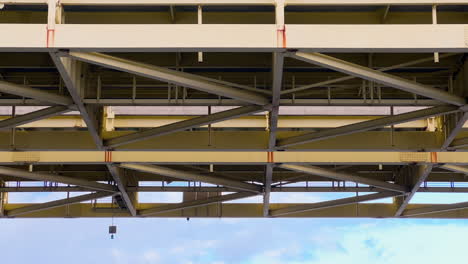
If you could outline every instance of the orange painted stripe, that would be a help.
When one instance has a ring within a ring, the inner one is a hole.
[[[274,152],[267,152],[267,162],[270,163],[274,163]]]
[[[46,47],[48,48],[52,46],[52,47],[54,46],[55,34],[55,29],[51,29],[47,28],[47,32]]]
[[[112,151],[105,151],[105,162],[112,162]]]
[[[279,47],[280,43],[282,46],[280,47],[285,48],[286,48],[287,44],[286,39],[286,28],[284,25],[282,29],[277,29],[277,42]]]

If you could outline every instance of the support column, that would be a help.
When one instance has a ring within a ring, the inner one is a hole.
[[[265,177],[265,181],[264,185],[265,185],[264,189],[263,200],[263,216],[267,218],[270,214],[269,215],[270,205],[270,200],[272,185],[272,177],[274,168],[274,164],[269,164],[266,166]]]
[[[8,194],[8,192],[0,192],[0,217],[3,217],[5,215],[4,210],[4,206],[7,202]],[[1,180],[0,181],[0,187],[4,188],[5,187],[5,182]]]

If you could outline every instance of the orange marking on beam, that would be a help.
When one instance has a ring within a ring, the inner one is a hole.
[[[274,163],[274,152],[267,152],[267,162],[270,163]]]
[[[48,48],[52,46],[52,47],[54,46],[55,38],[55,29],[51,29],[47,28],[47,32],[46,47]]]
[[[284,25],[281,29],[277,29],[277,42],[279,47],[280,42],[282,46],[280,47],[285,48],[286,48],[286,28]]]

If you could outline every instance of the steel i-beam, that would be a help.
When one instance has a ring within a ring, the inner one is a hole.
[[[295,88],[288,89],[281,92],[282,95],[293,93],[309,89],[319,87],[323,87],[332,84],[346,81],[351,80],[357,78],[356,76],[345,76],[341,77],[332,79],[320,82],[302,86]],[[387,67],[377,69],[377,71],[382,72],[388,71],[392,70],[411,66],[427,62],[431,62],[434,60],[434,56],[431,57],[410,61],[394,65]],[[444,54],[439,56],[439,59],[445,58],[457,55],[457,53],[450,53]],[[379,100],[380,103],[383,100]]]
[[[103,198],[116,195],[111,193],[105,192],[97,192],[95,193],[87,194],[58,200],[44,203],[30,205],[7,211],[6,216],[9,217],[13,217],[17,216],[36,212],[50,209],[63,206],[68,205],[74,204],[91,200]]]
[[[404,91],[441,101],[458,106],[462,106],[466,104],[466,100],[461,97],[442,90],[399,77],[385,73],[356,64],[318,53],[311,53],[297,52],[288,54],[290,57],[331,69],[378,83],[390,86]]]
[[[331,170],[315,166],[309,166],[289,164],[281,164],[280,167],[287,169],[296,171],[324,177],[341,181],[350,181],[376,187],[377,188],[396,192],[405,193],[409,190],[406,187],[398,185],[363,177]]]
[[[164,205],[138,211],[140,216],[147,216],[164,213],[185,209],[193,208],[212,204],[221,202],[228,201],[245,198],[255,196],[256,194],[245,192],[236,193],[216,196],[203,199],[189,201],[180,203]]]
[[[83,90],[84,82],[84,77],[82,72],[84,67],[83,63],[72,58],[65,57],[61,57],[60,54],[51,52],[50,55],[61,75],[71,96],[87,126],[88,130],[91,135],[96,146],[100,150],[104,150],[103,142],[99,133],[98,117],[97,117],[95,109],[84,104],[82,98],[81,91]],[[122,198],[125,203],[126,208],[128,209],[132,216],[136,216],[136,210],[131,202],[118,174],[110,163],[107,167],[115,181],[116,182]]]
[[[266,165],[265,174],[265,184],[263,198],[263,216],[265,217],[269,216],[270,200],[272,188],[272,179],[274,167],[273,164],[268,164]]]
[[[209,176],[176,170],[160,166],[152,165],[148,165],[125,163],[119,164],[123,168],[135,170],[150,173],[162,175],[169,177],[185,180],[193,181],[197,181],[230,187],[234,189],[253,192],[258,193],[262,192],[262,187],[257,185],[233,180],[224,178]]]
[[[81,179],[63,176],[43,173],[33,172],[26,171],[18,169],[8,167],[0,166],[0,174],[3,175],[10,176],[27,179],[41,181],[46,181],[55,182],[74,185],[88,188],[92,190],[112,192],[116,192],[116,188],[112,185],[95,182],[85,180]]]
[[[58,115],[70,111],[69,107],[63,106],[54,106],[36,111],[22,115],[13,117],[5,120],[0,121],[0,129],[6,129],[15,127],[43,119]]]
[[[448,135],[443,144],[441,148],[443,149],[452,148],[451,144],[452,145],[456,148],[456,141],[455,137],[461,132],[464,126],[464,125],[468,120],[468,113],[466,112],[462,114],[462,115],[457,121],[455,125]]]
[[[205,79],[199,78],[195,75],[147,64],[120,58],[98,53],[69,52],[69,56],[75,59],[98,65],[130,73],[144,77],[195,89],[206,92],[259,105],[265,105],[269,103],[268,98],[253,92],[238,89],[217,83],[208,81]]]
[[[73,104],[72,99],[66,96],[51,93],[32,88],[24,85],[16,84],[4,81],[0,81],[0,92],[2,92],[14,95],[35,99],[43,102],[67,106]]]

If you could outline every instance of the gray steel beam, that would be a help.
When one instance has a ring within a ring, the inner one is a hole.
[[[323,177],[337,180],[342,181],[350,181],[376,187],[382,189],[387,190],[404,193],[408,192],[408,188],[399,185],[367,178],[346,173],[342,173],[336,171],[315,166],[309,166],[289,164],[281,164],[280,167],[287,169],[319,176]]]
[[[422,184],[427,178],[431,172],[433,167],[434,166],[430,164],[428,165],[418,165],[416,169],[416,174],[414,175],[409,175],[416,178],[416,181],[411,188],[411,190],[404,198],[403,202],[399,206],[395,214],[396,217],[401,216],[404,211],[415,194],[419,189]]]
[[[13,168],[8,167],[0,166],[0,174],[10,176],[27,179],[41,181],[46,181],[55,182],[74,185],[88,188],[88,189],[100,191],[115,192],[116,188],[112,185],[89,181],[81,179],[57,175],[43,173],[31,172]]]
[[[309,204],[299,205],[295,206],[291,206],[270,211],[270,216],[274,217],[304,212],[315,210],[317,210],[334,207],[341,206],[379,199],[393,197],[399,195],[398,193],[390,192],[382,192],[378,193],[352,197],[334,200]]]
[[[71,58],[61,57],[56,53],[51,52],[50,55],[56,66],[70,94],[82,117],[85,122],[90,133],[98,149],[103,149],[103,145],[102,140],[98,132],[99,131],[97,121],[97,117],[93,115],[89,108],[83,103],[81,91],[85,90],[84,89],[84,78],[83,69],[84,65],[80,62]]]
[[[76,59],[90,63],[130,73],[140,76],[161,81],[166,82],[207,92],[259,105],[265,105],[269,103],[268,98],[253,92],[242,90],[225,85],[213,82],[200,78],[195,75],[156,66],[120,58],[98,53],[69,52],[69,56]]]
[[[61,105],[65,105],[67,106],[73,104],[72,99],[66,96],[62,95],[55,94],[43,91],[29,87],[24,85],[16,84],[4,81],[0,81],[0,92],[2,92],[14,95],[35,99],[39,101],[49,103]]]
[[[468,175],[468,166],[457,165],[451,164],[446,164],[439,167],[453,172],[454,172],[466,174]]]
[[[439,89],[429,86],[420,84],[416,82],[392,75],[385,73],[356,64],[345,61],[329,56],[318,53],[312,53],[296,52],[288,54],[290,57],[341,72],[375,82],[393,87],[405,91],[444,102],[450,104],[461,106],[466,105],[466,100],[463,98]]]
[[[419,99],[416,101],[413,99],[386,99],[376,100],[372,103],[370,100],[358,99],[304,99],[296,98],[294,101],[290,99],[280,99],[280,106],[433,106],[444,105],[444,103],[435,100],[427,99]],[[179,106],[181,103],[174,100],[160,99],[110,99],[102,98],[98,100],[89,98],[90,99],[84,99],[85,104],[96,105],[123,106],[137,106],[141,105],[154,106]],[[220,99],[187,99],[183,102],[185,106],[238,106],[247,105],[249,104],[238,100],[228,99],[218,100]],[[38,105],[36,101],[27,100],[24,102],[19,99],[0,99],[0,105],[22,105],[26,104],[33,105]]]
[[[263,216],[265,217],[269,217],[270,199],[272,188],[272,178],[274,166],[273,164],[268,164],[267,166],[266,164],[265,175],[265,179],[263,199]]]
[[[263,111],[265,109],[261,106],[245,106],[220,112],[209,115],[194,118],[187,120],[174,123],[126,135],[119,137],[113,138],[105,141],[105,145],[108,147],[114,147],[139,141],[151,138],[165,135],[197,127],[243,116],[252,114]]]
[[[268,126],[269,134],[268,143],[268,147],[269,151],[273,151],[275,149],[278,126],[279,111],[281,92],[283,80],[284,54],[282,53],[273,53],[273,58],[272,62],[273,66],[272,71],[272,108],[269,113]],[[270,199],[271,187],[272,189],[273,164],[267,164],[265,170],[265,178],[263,200],[263,216],[265,217],[269,216]]]
[[[354,76],[345,76],[320,82],[289,89],[281,92],[282,95],[287,94],[293,93],[313,88],[321,87],[329,85],[335,83],[350,80],[358,78]],[[434,56],[424,58],[399,64],[377,69],[376,70],[380,72],[383,72],[392,70],[415,65],[427,62],[431,62],[434,60]],[[446,58],[452,56],[457,55],[457,53],[446,54],[440,55],[439,59]]]
[[[138,211],[140,216],[147,216],[164,213],[185,209],[193,208],[221,202],[228,201],[254,196],[257,194],[242,192],[238,192],[240,193],[236,193],[211,197],[205,199],[195,200],[174,204],[170,204],[156,207],[142,210]]]
[[[70,111],[69,107],[63,106],[54,106],[36,111],[22,115],[13,117],[11,118],[0,121],[0,130],[3,129],[13,128],[18,126],[39,120],[47,118],[58,115]]]
[[[94,142],[99,150],[105,150],[99,131],[98,117],[96,115],[96,109],[84,104],[82,98],[82,92],[84,89],[85,81],[83,71],[83,63],[72,58],[65,57],[61,57],[59,53],[50,52],[50,55],[63,79],[69,92],[81,115],[87,126],[88,130],[92,137]],[[132,216],[136,216],[136,210],[133,204],[129,203],[129,197],[125,189],[122,185],[120,178],[110,163],[107,167],[118,187],[121,194],[122,199],[125,203],[125,207],[128,209]]]
[[[160,166],[152,165],[135,164],[127,163],[123,163],[119,165],[123,168],[161,175],[174,178],[191,181],[197,181],[219,185],[228,187],[239,190],[259,193],[262,192],[262,187],[257,185],[224,178],[209,176],[202,175],[188,172],[180,171]]]
[[[6,217],[13,217],[21,215],[50,209],[54,208],[78,203],[91,200],[98,199],[115,195],[107,192],[97,192],[95,193],[87,194],[74,197],[67,198],[43,203],[30,205],[10,210],[6,212]]]
[[[458,107],[446,105],[448,106],[436,106],[431,108],[423,109],[416,111],[385,117],[357,123],[335,128],[328,129],[317,132],[309,133],[302,135],[281,139],[277,143],[277,148],[282,148],[326,139],[355,133],[367,131],[383,127],[416,120],[435,116],[454,112],[458,111]]]
[[[450,147],[450,149],[458,149],[468,147],[468,137],[464,137],[462,138],[454,139],[451,144]]]
[[[405,211],[404,212],[402,216],[407,217],[423,215],[427,214],[438,213],[468,208],[468,202],[461,202],[463,203],[447,204],[435,205],[427,207],[423,207],[419,208],[409,209]]]
[[[280,53],[273,53],[272,85],[272,109],[269,113],[269,121],[268,119],[269,124],[268,129],[269,127],[269,140],[268,147],[270,151],[274,150],[276,142],[276,137],[278,126],[278,120],[281,91],[283,79],[284,54]]]
[[[116,165],[108,165],[107,167],[112,176],[120,192],[120,196],[121,196],[125,204],[126,209],[129,211],[132,216],[136,216],[137,214],[136,208],[134,202],[130,197],[130,196],[126,187],[123,182],[122,177],[121,169],[120,168],[115,166]]]
[[[465,112],[457,121],[455,125],[451,130],[449,134],[446,138],[441,148],[444,150],[451,148],[452,143],[456,143],[455,138],[462,130],[464,125],[468,120],[468,112]],[[455,147],[456,149],[456,144]]]

